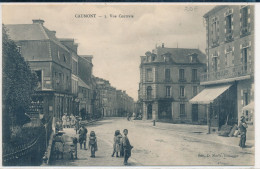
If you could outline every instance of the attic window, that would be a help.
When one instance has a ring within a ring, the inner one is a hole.
[[[192,63],[196,63],[197,61],[197,55],[191,55],[190,58],[190,62]]]
[[[21,46],[17,46],[17,53],[18,51],[21,55]]]

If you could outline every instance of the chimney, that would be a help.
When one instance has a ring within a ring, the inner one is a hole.
[[[44,24],[44,20],[39,19],[35,19],[31,21],[33,21],[33,24],[39,24],[43,25]]]
[[[164,43],[162,43],[162,48],[164,48]]]
[[[56,31],[50,31],[55,35],[56,35]]]

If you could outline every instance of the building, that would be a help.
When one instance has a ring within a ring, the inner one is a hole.
[[[179,123],[205,123],[205,107],[197,104],[191,104],[187,102],[204,88],[200,86],[200,76],[206,68],[206,56],[198,49],[174,48],[166,48],[163,43],[162,46],[157,47],[151,52],[146,52],[145,56],[141,56],[140,73],[139,94],[139,104],[142,105],[143,119],[149,119],[169,121]]]
[[[110,82],[106,80],[101,78],[95,77],[96,84],[97,86],[97,90],[99,94],[99,104],[101,109],[101,113],[103,117],[124,117],[129,113],[133,113],[134,109],[134,103],[133,98],[127,95],[125,91],[118,90],[115,88],[111,86]]]
[[[79,73],[78,71],[79,79],[79,85],[78,98],[80,99],[79,108],[81,116],[85,116],[85,115],[82,114],[86,114],[86,118],[87,117],[93,117],[93,104],[92,99],[93,99],[92,80],[92,71],[93,67],[92,60],[93,56],[91,55],[80,55],[78,59],[78,65]]]
[[[71,71],[72,69],[71,76],[71,89],[73,97],[72,102],[72,113],[75,115],[79,115],[79,107],[78,90],[78,78],[79,80],[78,73],[78,59],[79,57],[77,53],[78,45],[78,44],[74,42],[74,39],[59,39],[62,44],[67,47],[68,50],[70,51],[72,59],[71,64]]]
[[[225,124],[233,125],[238,123],[241,115],[244,115],[249,123],[253,123],[253,115],[247,110],[243,111],[243,107],[254,101],[254,6],[246,5],[231,5],[229,6],[224,5],[215,7],[204,15],[206,23],[207,39],[207,47],[206,51],[207,55],[207,72],[201,75],[201,85],[205,86],[204,90],[191,100],[192,103],[204,104],[208,106],[209,120],[209,126],[211,126],[212,130],[216,130],[220,127]]]
[[[29,64],[31,69],[37,74],[38,78],[38,86],[36,94],[32,99],[32,104],[34,108],[36,107],[38,112],[46,117],[46,118],[55,116],[55,117],[59,118],[65,113],[70,114],[72,107],[72,99],[73,97],[71,91],[71,60],[72,60],[70,51],[62,44],[56,36],[56,32],[48,29],[44,26],[44,20],[39,19],[37,20],[33,20],[33,24],[22,24],[6,25],[8,36],[16,43],[18,50],[25,59]]]

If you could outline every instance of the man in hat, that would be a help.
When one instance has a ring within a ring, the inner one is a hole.
[[[240,134],[241,135],[239,145],[241,148],[245,148],[246,137],[247,127],[248,127],[244,116],[241,116],[241,121],[238,128],[239,128]]]
[[[82,123],[81,126],[79,130],[79,137],[80,149],[82,149],[82,143],[84,145],[84,149],[87,150],[86,146],[87,134],[88,131]]]

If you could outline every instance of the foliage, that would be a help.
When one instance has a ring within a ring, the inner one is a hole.
[[[28,64],[21,55],[18,51],[15,42],[8,38],[6,29],[3,24],[2,33],[2,59],[3,63],[2,68],[2,85],[3,93],[2,97],[3,101],[3,132],[4,138],[8,138],[10,134],[10,127],[12,126],[21,125],[25,123],[28,118],[25,114],[31,102],[31,96],[34,92],[34,88],[36,87],[37,83],[37,78],[36,74],[32,72]]]

